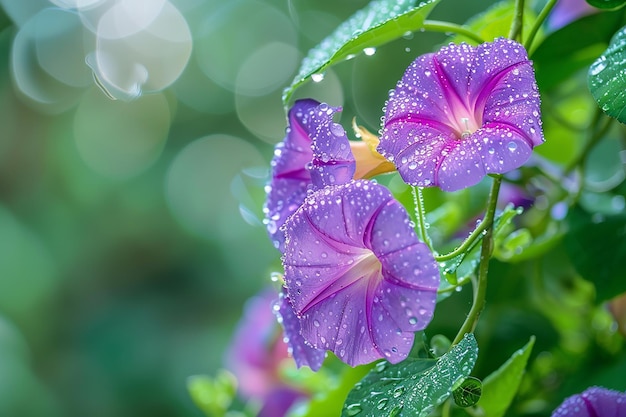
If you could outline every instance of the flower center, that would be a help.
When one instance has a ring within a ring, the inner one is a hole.
[[[459,115],[454,117],[451,124],[453,128],[456,132],[457,139],[460,140],[466,139],[468,137],[479,128],[477,121],[472,117],[465,115]]]
[[[362,253],[354,258],[354,263],[346,275],[350,277],[351,282],[364,278],[364,282],[368,282],[372,279],[380,279],[382,276],[381,270],[382,266],[375,254],[369,249],[363,249]]]

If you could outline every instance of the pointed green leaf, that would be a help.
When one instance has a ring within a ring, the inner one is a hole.
[[[529,356],[534,344],[535,339],[534,335],[525,346],[513,354],[502,366],[487,377],[483,382],[482,396],[476,405],[484,411],[481,415],[493,417],[502,417],[509,407],[517,392],[523,376]]]
[[[298,73],[289,87],[284,90],[283,101],[286,106],[291,96],[297,87],[301,85],[315,74],[322,74],[325,69],[347,58],[355,55],[367,48],[374,48],[401,37],[408,32],[416,31],[421,28],[426,17],[432,9],[440,0],[430,0],[422,1],[416,6],[417,0],[374,0],[343,23],[317,46],[311,50],[303,60]]]
[[[468,377],[476,362],[478,351],[477,344],[473,334],[468,334],[447,353],[436,360],[432,359],[416,359],[410,358],[398,364],[391,365],[386,362],[379,362],[369,374],[349,393],[341,414],[342,417],[361,416],[425,417],[436,407],[447,399],[456,388]]]
[[[622,123],[626,123],[626,77],[623,76],[626,71],[626,26],[614,35],[606,51],[589,67],[588,78],[589,87],[594,98],[602,110],[611,117],[615,118]]]

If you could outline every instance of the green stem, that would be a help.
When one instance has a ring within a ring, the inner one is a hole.
[[[487,228],[487,224],[484,219],[477,227],[462,243],[462,244],[452,251],[446,254],[442,255],[435,256],[435,260],[439,262],[446,261],[452,259],[466,251],[483,232]]]
[[[486,224],[485,234],[483,238],[478,273],[478,279],[474,286],[473,303],[469,313],[452,344],[453,347],[462,340],[465,334],[473,332],[486,301],[486,291],[488,270],[493,248],[493,226],[495,215],[497,201],[502,178],[501,174],[494,177],[485,215],[484,221]]]
[[[465,36],[479,43],[483,43],[486,41],[475,33],[468,29],[460,25],[448,22],[431,20],[425,20],[423,24],[423,29],[428,31],[437,32],[450,33],[454,33]]]
[[[521,41],[522,37],[523,21],[524,6],[525,0],[516,0],[514,12],[514,16],[508,38],[514,40],[518,39]]]
[[[416,217],[418,230],[421,236],[422,241],[428,246],[431,252],[436,253],[433,248],[432,242],[427,232],[427,224],[422,191],[420,187],[412,187],[412,191],[415,207]]]
[[[462,287],[463,286],[470,280],[470,276],[467,276],[460,280],[459,280],[455,286],[451,286],[441,289],[437,289],[437,294],[444,294],[450,292],[456,291],[458,287]]]
[[[528,37],[524,43],[524,46],[527,51],[530,51],[534,38],[539,29],[553,8],[556,4],[558,0],[549,0],[536,19],[534,24],[529,33]]]

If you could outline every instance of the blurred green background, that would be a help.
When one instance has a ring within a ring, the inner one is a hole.
[[[282,139],[286,123],[281,90],[291,82],[304,55],[367,0],[162,0],[170,12],[155,37],[170,35],[162,42],[123,43],[125,38],[108,36],[96,23],[106,10],[123,1],[53,0],[0,0],[0,365],[0,417],[52,416],[201,416],[186,392],[185,379],[192,374],[213,373],[220,365],[245,300],[269,283],[270,271],[279,270],[279,254],[271,245],[261,224],[263,191],[274,144]],[[342,119],[346,126],[353,117],[370,130],[377,132],[383,101],[408,64],[419,54],[432,50],[446,38],[443,34],[417,33],[380,48],[373,56],[360,55],[327,71],[322,82],[307,84],[295,93],[345,107]],[[430,18],[463,22],[492,1],[449,1],[437,7]],[[164,76],[160,85],[145,84],[146,94],[139,94],[132,83],[125,89],[110,89],[117,62],[126,66],[118,70],[145,77]],[[92,76],[93,52],[104,47],[112,66],[98,76],[111,95],[128,100],[112,100],[97,86]],[[190,46],[190,56],[174,56]]]

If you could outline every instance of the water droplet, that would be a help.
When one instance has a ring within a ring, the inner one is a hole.
[[[403,408],[403,406],[402,404],[398,404],[391,409],[388,416],[391,417],[398,417]]]
[[[394,398],[398,398],[400,396],[404,393],[404,386],[400,385],[401,386],[397,386],[393,391],[393,394],[392,394]]]
[[[387,362],[385,361],[380,361],[382,362],[378,362],[375,366],[375,371],[377,372],[381,372],[385,370],[387,366]]]
[[[380,410],[384,409],[388,402],[388,400],[387,398],[383,398],[379,400],[376,407]]]
[[[315,82],[319,82],[323,81],[324,77],[324,73],[316,73],[311,75],[311,79]]]
[[[363,52],[364,52],[365,55],[370,56],[374,55],[376,52],[376,48],[372,47],[367,47],[369,48],[364,48]]]
[[[346,414],[349,416],[355,416],[360,413],[361,413],[362,409],[362,408],[361,404],[357,403],[353,403],[355,404],[351,404],[346,407]]]
[[[597,60],[590,66],[589,73],[590,75],[594,76],[598,74],[604,70],[607,66],[606,57],[602,56]]]
[[[518,146],[516,142],[510,141],[507,146],[510,151],[514,151],[516,150]]]

